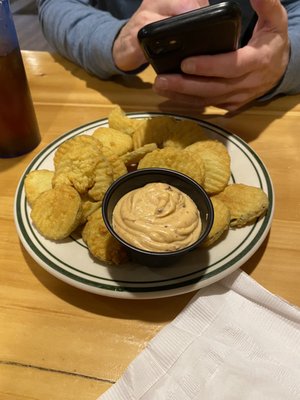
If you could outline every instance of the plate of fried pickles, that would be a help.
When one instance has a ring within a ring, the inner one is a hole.
[[[239,137],[215,125],[195,118],[163,113],[126,113],[117,105],[105,119],[95,121],[66,133],[44,148],[33,160],[23,173],[16,191],[14,210],[16,227],[22,243],[27,251],[40,266],[61,280],[78,288],[101,295],[131,299],[146,299],[172,296],[193,291],[216,282],[241,266],[257,251],[269,232],[274,211],[274,194],[272,182],[264,163],[248,144]],[[214,221],[211,231],[203,244],[173,265],[158,267],[151,267],[134,263],[121,245],[110,235],[103,221],[101,207],[104,194],[116,179],[132,170],[151,167],[173,169],[189,176],[202,185],[211,198],[214,210]]]

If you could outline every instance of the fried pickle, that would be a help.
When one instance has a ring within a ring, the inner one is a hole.
[[[213,196],[211,199],[214,211],[214,220],[213,225],[207,237],[202,244],[202,246],[207,247],[211,246],[214,243],[229,229],[230,221],[230,211],[226,204],[217,198]]]
[[[113,237],[107,229],[103,220],[102,215],[102,210],[98,209],[88,217],[88,220],[84,227],[82,231],[82,237],[87,246],[91,254],[98,259],[104,262],[112,264],[119,264],[123,263],[127,261],[128,257],[127,253],[123,246]]]
[[[94,172],[104,158],[102,151],[102,146],[97,139],[93,138],[97,145],[95,145],[86,141],[82,144],[79,140],[72,144],[69,149],[60,156],[55,168],[55,172],[52,183],[54,187],[58,186],[62,184],[66,184],[74,187],[79,193],[84,194],[94,185]],[[79,137],[74,139],[78,139],[83,137],[79,135]]]
[[[229,185],[220,193],[216,195],[216,198],[221,200],[226,204],[230,211],[231,218],[230,223],[230,227],[241,227],[252,222],[266,212],[269,204],[268,198],[265,192],[261,188],[246,185],[244,184],[238,183]]]
[[[162,116],[160,117],[156,117],[145,119],[138,129],[134,132],[133,137],[133,141],[134,149],[138,149],[146,144],[152,143],[156,143],[159,148],[162,144],[170,135],[177,123],[177,122],[174,118],[167,116]]]
[[[54,155],[54,165],[55,169],[57,168],[63,156],[74,148],[79,148],[84,152],[86,148],[89,148],[90,146],[94,147],[100,151],[102,147],[101,143],[95,138],[89,135],[80,135],[72,138],[62,143],[57,149]]]
[[[131,165],[136,164],[147,154],[157,149],[157,147],[156,143],[149,143],[137,149],[127,153],[121,156],[121,159],[127,167]]]
[[[185,148],[185,151],[191,152],[196,156],[200,156],[204,162],[205,168],[205,176],[203,184],[204,189],[210,194],[215,194],[223,190],[227,185],[229,181],[231,172],[230,169],[230,156],[228,152],[226,147],[220,142],[215,140],[202,140],[204,141],[199,141]]]
[[[133,142],[131,136],[125,133],[115,129],[106,127],[99,127],[94,131],[92,136],[99,140],[102,145],[110,148],[113,152],[119,156],[128,152],[133,149]]]
[[[158,149],[150,153],[146,154],[144,158],[140,161],[138,165],[138,169],[145,168],[157,167],[161,168],[165,168],[177,171],[189,176],[197,182],[202,185],[204,181],[205,174],[205,170],[204,163],[200,157],[198,157],[191,153],[178,149],[171,147],[168,148]]]
[[[102,201],[105,193],[108,188],[113,181],[113,169],[111,164],[107,158],[102,154],[101,154],[92,174],[92,184],[87,191],[88,195],[95,201]]]
[[[52,180],[55,172],[48,170],[33,170],[26,176],[24,182],[25,194],[28,202],[31,207],[36,198],[42,193],[52,188]]]
[[[110,113],[108,117],[108,121],[109,127],[120,131],[132,136],[138,127],[142,124],[144,120],[129,118],[121,108],[120,106],[116,106]]]
[[[103,146],[102,151],[103,154],[111,165],[113,174],[113,180],[115,180],[121,176],[127,173],[127,169],[121,157],[118,157],[109,147],[105,146]]]
[[[201,126],[197,122],[188,120],[179,120],[176,124],[171,127],[170,132],[167,138],[163,141],[162,146],[165,147],[173,147],[177,148],[182,149],[198,141],[208,139],[204,132]]]
[[[74,188],[70,186],[63,185],[56,188],[53,188],[42,193],[34,201],[31,213],[31,218],[35,226],[38,230],[45,238],[53,240],[61,240],[69,236],[74,229],[79,225],[82,215],[82,208],[80,195],[78,193]]]

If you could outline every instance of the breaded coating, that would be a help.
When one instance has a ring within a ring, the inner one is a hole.
[[[107,229],[103,220],[102,215],[102,211],[103,210],[99,209],[88,217],[88,220],[83,229],[82,233],[82,237],[92,255],[98,259],[104,262],[112,264],[120,264],[125,262],[129,259],[126,251],[122,245],[113,237]]]
[[[143,120],[141,120],[129,118],[121,108],[120,106],[116,106],[110,113],[108,117],[108,121],[109,127],[120,131],[132,136],[135,131],[143,122]]]
[[[102,201],[105,193],[110,185],[113,181],[113,171],[112,167],[110,163],[105,156],[101,152],[101,157],[99,157],[99,160],[95,166],[92,175],[92,181],[87,193],[94,201]]]
[[[34,170],[30,172],[25,178],[24,182],[25,194],[28,202],[31,207],[36,198],[42,193],[52,188],[52,180],[54,175],[53,171],[42,169],[44,170]]]
[[[157,147],[156,143],[149,143],[137,149],[127,153],[121,156],[121,160],[125,163],[126,166],[131,166],[129,165],[137,164],[146,154],[151,152],[157,149]]]
[[[94,171],[101,161],[103,162],[104,157],[101,151],[103,146],[94,137],[93,141],[95,141],[99,146],[93,144],[86,141],[83,144],[78,141],[71,146],[68,150],[59,157],[59,161],[56,166],[52,183],[54,187],[63,184],[73,186],[79,193],[84,194],[94,185]],[[79,136],[78,139],[83,137]]]
[[[45,238],[53,240],[61,240],[69,236],[73,230],[77,228],[81,220],[82,214],[81,198],[77,191],[70,186],[63,185],[56,188],[53,188],[40,194],[33,204],[31,215],[32,222],[38,230]]]
[[[208,139],[203,130],[203,129],[197,122],[188,120],[180,120],[175,123],[177,124],[171,127],[170,132],[167,138],[163,141],[162,146],[165,147],[173,147],[177,148],[182,149],[198,141]]]
[[[94,131],[92,136],[99,140],[102,145],[110,148],[113,152],[119,156],[128,152],[133,149],[133,142],[131,136],[125,133],[115,129],[106,127],[99,127]]]
[[[244,184],[230,184],[222,192],[216,195],[216,197],[225,203],[229,209],[231,217],[230,226],[233,227],[241,227],[253,221],[265,213],[268,208],[269,203],[267,195],[262,189]]]
[[[80,224],[84,224],[86,223],[88,218],[92,213],[101,208],[102,201],[93,201],[87,196],[81,196],[82,206],[82,215]]]
[[[134,132],[133,137],[133,141],[134,149],[138,149],[146,144],[152,143],[156,143],[158,147],[161,147],[163,142],[169,137],[177,123],[176,119],[168,116],[162,116],[160,117],[156,117],[145,119],[138,129]]]
[[[81,151],[86,151],[83,149],[91,147],[90,146],[94,147],[100,151],[102,147],[101,143],[98,141],[93,137],[89,135],[80,135],[72,138],[62,143],[57,149],[54,155],[54,165],[55,169],[57,168],[63,156],[74,148],[79,148],[83,150]]]
[[[230,162],[231,164],[230,156],[228,152],[226,147],[220,142],[215,140],[202,140],[204,141],[199,141],[185,148],[185,152],[186,151],[192,152],[195,156],[201,157],[204,162],[205,168],[205,176],[203,186],[207,193],[212,195],[218,193],[224,189],[228,184],[230,177],[231,170],[230,169]]]
[[[228,207],[220,200],[213,196],[211,199],[214,211],[214,220],[213,225],[206,239],[202,244],[203,247],[209,247],[219,239],[224,233],[228,231],[230,223],[230,212]]]
[[[121,176],[127,173],[127,169],[121,157],[117,156],[109,147],[105,146],[103,146],[102,151],[103,154],[111,165],[113,173],[113,180],[115,180]]]
[[[205,169],[203,160],[193,154],[183,150],[171,147],[168,148],[158,149],[150,153],[146,154],[144,158],[140,161],[138,165],[138,169],[145,168],[157,167],[161,168],[165,168],[177,171],[189,176],[201,185],[203,184],[205,175]]]

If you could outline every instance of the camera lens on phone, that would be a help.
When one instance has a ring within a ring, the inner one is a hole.
[[[151,51],[154,55],[159,55],[168,53],[172,52],[181,48],[181,44],[178,40],[171,38],[172,39],[167,39],[163,41],[159,40],[155,41],[152,46]]]

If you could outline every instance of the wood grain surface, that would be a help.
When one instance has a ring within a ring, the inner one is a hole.
[[[211,108],[201,111],[184,108],[166,101],[152,92],[151,85],[155,75],[150,68],[135,77],[119,77],[109,81],[102,81],[89,75],[78,67],[54,54],[28,51],[23,56],[42,137],[42,142],[34,151],[21,157],[10,159],[0,159],[0,394],[0,400],[48,400],[95,399],[112,385],[156,333],[179,313],[192,297],[193,293],[156,300],[124,300],[104,297],[85,292],[68,285],[49,274],[34,261],[21,245],[14,223],[13,206],[16,188],[23,171],[32,159],[43,147],[62,134],[79,126],[106,116],[117,103],[127,111],[169,111],[198,117],[214,123],[242,137],[259,155],[269,170],[275,188],[275,212],[271,231],[261,247],[242,268],[267,289],[291,303],[300,306],[300,189],[299,185],[300,165],[300,95],[279,98],[269,103],[253,106],[234,116],[225,116],[222,110]]]

